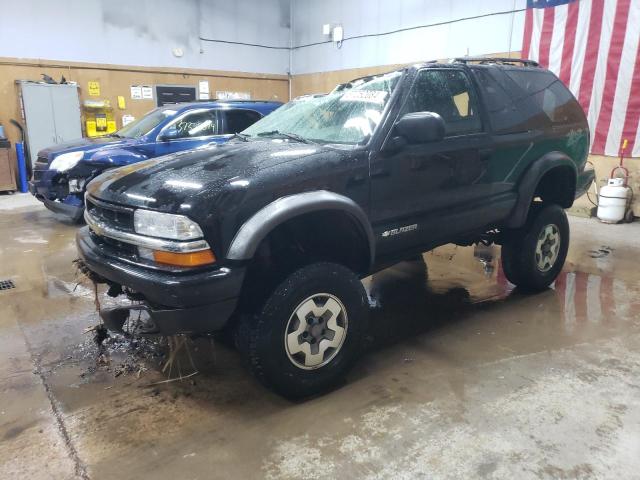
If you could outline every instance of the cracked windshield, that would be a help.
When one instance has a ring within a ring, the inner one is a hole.
[[[359,144],[366,143],[380,121],[385,107],[403,72],[393,72],[385,75],[353,82],[339,91],[335,91],[327,95],[293,101],[263,119],[247,129],[243,133],[252,136],[259,137],[296,136],[309,141],[325,143]]]

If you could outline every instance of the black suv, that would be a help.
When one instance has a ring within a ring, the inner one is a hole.
[[[510,59],[464,58],[447,64],[427,63],[353,81],[328,95],[291,102],[250,127],[230,143],[166,156],[104,173],[89,184],[86,197],[86,223],[77,236],[78,251],[91,277],[110,286],[110,295],[126,294],[148,313],[146,333],[177,334],[207,334],[226,329],[235,332],[236,344],[261,382],[287,396],[303,396],[327,389],[347,370],[359,353],[367,328],[368,300],[360,279],[389,265],[446,243],[468,244],[491,241],[502,245],[502,262],[507,278],[524,292],[545,289],[553,282],[563,266],[569,243],[569,227],[564,210],[593,182],[593,171],[584,169],[590,144],[586,118],[571,92],[551,73],[533,62]],[[109,328],[120,329],[129,314],[129,306],[100,312]]]

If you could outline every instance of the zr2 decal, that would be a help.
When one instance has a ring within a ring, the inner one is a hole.
[[[383,237],[389,237],[397,235],[406,233],[417,230],[418,226],[417,224],[413,224],[411,225],[405,226],[385,231],[380,235]]]

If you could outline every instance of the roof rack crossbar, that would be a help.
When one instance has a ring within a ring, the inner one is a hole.
[[[515,58],[501,57],[459,57],[451,60],[451,63],[469,63],[471,62],[483,64],[495,63],[504,64],[522,64],[525,66],[536,67],[540,66],[538,62],[532,60],[526,59]]]

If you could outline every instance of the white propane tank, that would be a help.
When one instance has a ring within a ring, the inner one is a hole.
[[[604,223],[617,223],[623,220],[626,212],[629,190],[628,186],[625,186],[623,178],[612,178],[608,180],[608,184],[600,189],[598,197],[598,202],[597,217]]]

